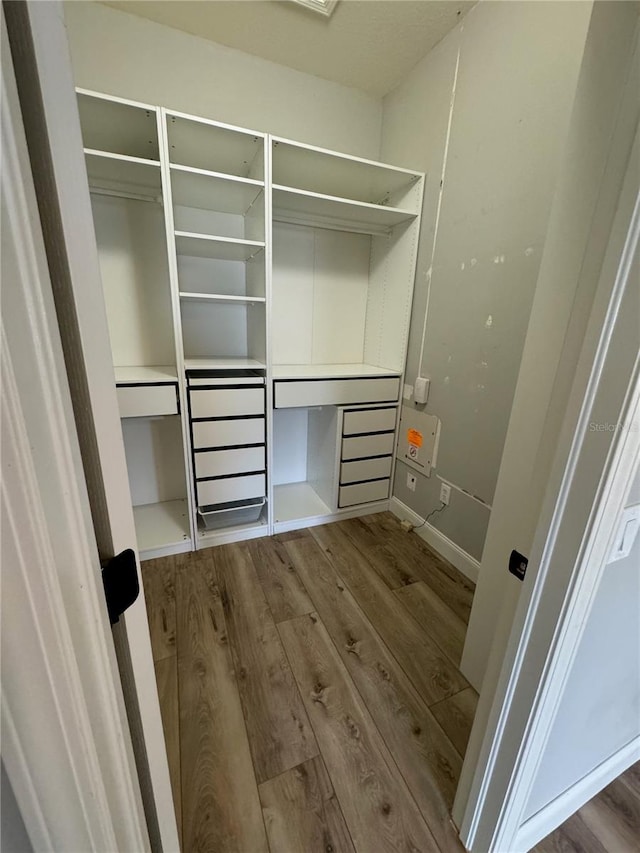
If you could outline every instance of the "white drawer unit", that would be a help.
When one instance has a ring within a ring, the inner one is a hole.
[[[346,462],[341,463],[340,480],[340,484],[347,484],[390,477],[392,462],[392,456],[382,457]]]
[[[397,411],[397,407],[383,407],[385,408],[366,409],[345,411],[343,422],[343,436],[391,431],[395,430]]]
[[[393,402],[398,400],[400,381],[399,377],[387,377],[357,378],[333,378],[309,380],[275,380],[274,385],[274,404],[276,408],[308,407],[312,406],[333,405],[337,406],[360,403]]]
[[[339,490],[339,507],[344,508],[349,506],[387,499],[389,494],[390,479],[386,479],[378,480],[350,485],[341,486]]]
[[[261,444],[265,442],[265,417],[250,417],[228,420],[200,421],[192,422],[193,449],[206,448],[212,448],[239,445]]]
[[[265,470],[265,447],[237,448],[225,450],[203,451],[194,453],[194,467],[196,479],[223,476],[236,473],[255,472],[261,472]]]
[[[369,435],[343,438],[341,459],[344,461],[355,459],[363,459],[368,457],[389,455],[393,453],[395,432],[389,432],[387,433],[377,433]]]
[[[116,387],[118,404],[121,418],[147,417],[178,414],[177,385],[172,383],[170,384],[156,384],[122,385]]]
[[[197,504],[201,507],[265,497],[266,491],[266,477],[264,473],[242,476],[200,481],[196,482]]]
[[[261,387],[217,388],[194,388],[190,387],[189,391],[191,419],[205,418],[228,417],[264,414],[265,408],[265,388]]]

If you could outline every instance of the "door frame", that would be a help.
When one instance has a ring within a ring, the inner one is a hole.
[[[0,101],[2,144],[2,379],[1,384],[2,448],[2,759],[34,850],[118,850],[136,852],[150,849],[129,729],[100,576],[100,564],[90,512],[37,204],[3,11],[1,28],[2,96]]]
[[[112,361],[77,105],[62,3],[29,1],[5,4],[5,15],[50,276],[55,314],[51,318],[58,326],[80,450],[82,475],[89,501],[94,539],[102,562],[128,548],[135,550],[140,588],[142,582]],[[118,665],[117,687],[124,695],[128,724],[151,849],[168,852],[180,850],[144,595],[140,595],[112,630]]]
[[[637,321],[637,275],[640,246],[640,133],[637,128],[573,385],[529,561],[530,567],[521,592],[505,652],[500,644],[493,646],[484,683],[496,691],[480,698],[491,707],[473,731],[454,806],[454,818],[467,849],[474,851],[527,851],[624,770],[640,758],[640,738],[635,739],[535,815],[525,819],[527,803],[614,540],[620,515],[640,456],[640,363]],[[601,423],[618,424],[615,430],[596,430],[591,425]],[[507,604],[502,615],[509,620],[512,612]]]

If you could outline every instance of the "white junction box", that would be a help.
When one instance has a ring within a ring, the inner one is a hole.
[[[397,454],[398,459],[426,476],[430,476],[433,463],[439,424],[437,416],[422,413],[409,406],[402,406]]]

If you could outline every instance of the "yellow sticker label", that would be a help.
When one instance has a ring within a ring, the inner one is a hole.
[[[417,447],[421,447],[423,443],[423,436],[421,432],[415,429],[409,429],[407,432],[407,439],[409,444]]]

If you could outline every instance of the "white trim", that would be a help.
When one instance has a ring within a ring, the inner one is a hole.
[[[632,765],[640,760],[640,736],[638,736],[599,765],[587,775],[557,797],[550,803],[527,820],[518,830],[514,844],[514,850],[530,850],[544,838]]]
[[[7,20],[11,20],[12,47],[19,70],[21,105],[38,192],[40,215],[49,250],[48,259],[56,302],[47,308],[48,322],[56,323],[65,353],[62,379],[70,384],[75,418],[68,429],[77,433],[83,457],[76,460],[75,474],[83,478],[91,507],[91,518],[98,552],[103,560],[135,545],[136,539],[105,310],[91,210],[77,102],[61,2],[43,3],[10,4]],[[126,710],[151,843],[165,851],[180,850],[144,598],[142,594],[126,612],[113,634],[121,655],[111,674],[103,664],[90,659],[91,645],[79,638],[74,644],[76,654],[94,678],[96,672],[118,679],[127,702]],[[137,802],[130,799],[129,810],[137,816]],[[138,849],[139,845],[117,845],[117,849]]]
[[[463,574],[474,583],[477,583],[480,567],[479,561],[469,554],[429,523],[424,524],[424,519],[397,498],[393,496],[390,500],[389,510],[397,517],[404,520],[408,520],[418,528],[413,531],[439,554],[458,569]]]
[[[2,564],[2,606],[2,747],[5,766],[34,849],[149,850],[149,844],[130,737],[100,577],[100,567],[83,474],[41,229],[3,12],[2,21],[2,122],[3,272],[13,284],[2,291],[2,511],[3,515]]]

